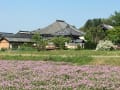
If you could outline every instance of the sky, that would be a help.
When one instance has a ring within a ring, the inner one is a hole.
[[[0,0],[0,32],[7,32],[16,33],[20,30],[30,31],[35,30],[39,28],[43,28],[56,21],[57,20],[64,20],[68,23],[77,27],[78,28],[82,27],[88,19],[99,18],[107,18],[111,15],[114,14],[115,11],[120,11],[120,0]]]

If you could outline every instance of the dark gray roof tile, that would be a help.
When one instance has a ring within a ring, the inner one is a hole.
[[[72,35],[70,34],[78,36],[80,35],[84,35],[84,32],[80,31],[76,28],[71,25],[67,24],[65,21],[59,20],[55,20],[57,21],[52,24],[42,29],[39,29],[32,32],[36,32],[41,34],[45,34],[58,35]]]
[[[34,42],[29,38],[5,38],[10,42]]]

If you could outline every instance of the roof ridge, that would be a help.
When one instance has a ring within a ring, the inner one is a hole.
[[[65,23],[65,21],[63,22],[57,22],[58,24],[61,28],[62,29],[64,29],[60,23]]]
[[[84,32],[79,30],[71,25],[70,24],[70,28],[74,30],[78,32],[80,32],[84,34]],[[71,27],[72,27],[73,28],[71,28]]]

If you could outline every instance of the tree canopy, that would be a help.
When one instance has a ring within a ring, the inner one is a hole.
[[[115,27],[114,29],[107,31],[107,34],[106,39],[113,41],[112,42],[116,44],[120,44],[120,27]]]
[[[96,18],[87,20],[87,21],[82,28],[79,29],[82,30],[86,33],[85,37],[89,42],[96,43],[96,45],[99,41],[100,40],[108,39],[113,41],[115,43],[120,43],[120,12],[115,11],[115,13],[109,17],[107,18]],[[116,28],[112,29],[114,30],[109,30],[105,32],[101,26],[103,24],[110,25]]]
[[[65,42],[70,42],[71,39],[67,37],[60,36],[58,37],[51,38],[53,39],[51,40],[55,45],[57,47],[60,49],[65,49]]]
[[[109,19],[111,20],[113,26],[120,26],[120,12],[114,11],[116,12],[112,15],[111,15]]]
[[[47,45],[47,40],[44,40],[42,36],[38,33],[37,33],[32,36],[34,37],[32,37],[34,42],[35,42],[37,50],[40,51],[40,50],[44,50],[46,45]]]
[[[85,38],[89,41],[96,43],[99,43],[97,42],[105,37],[105,34],[101,27],[101,24],[103,24],[103,21],[106,21],[100,18],[96,19],[98,18],[95,19],[89,19],[85,24],[83,28],[82,26],[83,31],[86,33]]]

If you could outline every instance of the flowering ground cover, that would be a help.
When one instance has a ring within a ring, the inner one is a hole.
[[[85,65],[79,66],[66,63],[62,62],[56,62],[40,61],[13,61],[1,60],[0,63],[0,90],[120,90],[120,68],[119,66],[101,65],[96,66],[94,65]]]

